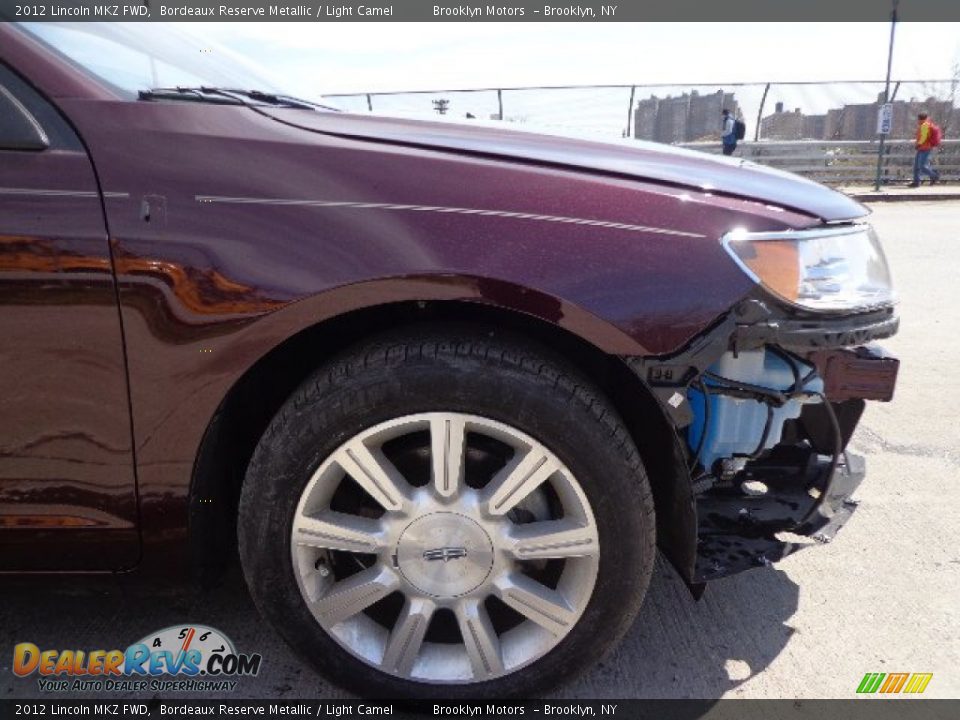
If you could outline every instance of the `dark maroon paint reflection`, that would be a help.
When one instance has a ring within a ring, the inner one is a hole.
[[[804,227],[821,222],[815,207],[802,212],[690,187],[627,176],[631,157],[650,165],[651,157],[624,153],[618,170],[587,172],[562,159],[491,157],[491,136],[436,142],[412,134],[409,122],[379,127],[388,143],[372,139],[370,120],[296,109],[269,116],[244,107],[120,101],[12,29],[0,27],[0,58],[31,81],[68,117],[89,150],[104,197],[102,210],[90,161],[82,151],[0,152],[0,187],[88,191],[91,197],[0,196],[0,311],[3,415],[0,420],[0,569],[120,569],[138,563],[137,509],[147,554],[170,548],[183,552],[190,482],[201,440],[216,410],[238,379],[273,348],[301,330],[351,311],[398,302],[456,300],[491,304],[560,325],[609,354],[636,355],[668,353],[699,333],[754,287],[716,241],[736,225],[755,230]],[[482,210],[588,220],[681,231],[682,235],[502,215],[226,200],[360,202]],[[49,554],[65,532],[73,539],[68,551]],[[823,206],[836,215],[847,206],[832,196]],[[598,147],[578,143],[567,147],[566,156]],[[848,202],[850,217],[862,210]]]

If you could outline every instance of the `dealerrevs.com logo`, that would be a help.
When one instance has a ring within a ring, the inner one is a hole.
[[[171,626],[148,636],[122,650],[43,649],[30,642],[19,643],[14,648],[12,669],[15,675],[25,678],[37,675],[39,690],[45,692],[82,691],[232,691],[236,686],[238,677],[258,675],[262,655],[238,653],[228,637],[216,629],[200,625]]]

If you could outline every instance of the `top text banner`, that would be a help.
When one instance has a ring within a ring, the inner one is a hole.
[[[349,2],[272,2],[268,0],[128,0],[119,4],[89,0],[40,0],[36,2],[0,0],[0,18],[7,21],[290,21],[326,22],[388,21],[399,22],[422,21],[491,22],[499,21],[538,22],[713,21],[722,22],[775,21],[889,21],[893,0],[723,0],[717,3],[698,0],[626,0],[607,2],[554,3],[515,1],[491,3],[480,2],[455,4],[424,0]],[[899,19],[906,21],[960,21],[960,0],[907,0],[900,3]]]

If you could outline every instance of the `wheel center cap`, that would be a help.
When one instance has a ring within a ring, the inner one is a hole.
[[[402,533],[398,542],[396,555],[398,568],[407,581],[425,594],[436,597],[454,597],[464,595],[481,585],[489,575],[493,565],[494,551],[490,538],[480,525],[466,516],[451,512],[437,512],[420,517],[409,524]]]

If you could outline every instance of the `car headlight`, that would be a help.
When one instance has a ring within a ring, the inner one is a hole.
[[[875,232],[868,224],[856,224],[845,226],[774,232],[750,232],[740,229],[733,230],[722,238],[723,246],[745,272],[769,291],[790,303],[807,309],[821,311],[861,311],[891,304],[896,298],[887,261]]]

